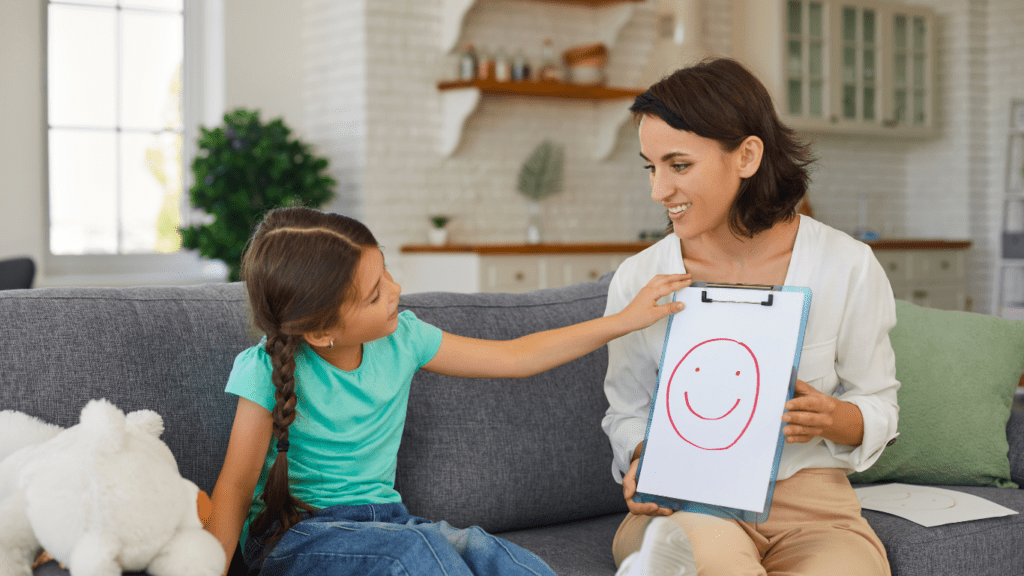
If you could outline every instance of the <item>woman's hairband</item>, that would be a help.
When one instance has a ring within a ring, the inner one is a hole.
[[[670,126],[678,130],[693,132],[692,128],[677,114],[667,106],[649,90],[636,97],[634,102],[630,109],[633,113],[649,114],[657,116],[667,123]]]

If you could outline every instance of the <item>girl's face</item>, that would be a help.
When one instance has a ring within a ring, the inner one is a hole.
[[[335,345],[356,345],[386,337],[396,330],[398,322],[398,304],[401,288],[385,268],[383,255],[378,247],[364,247],[357,267],[354,280],[354,298],[344,303],[341,310],[342,326],[337,332],[338,340]]]
[[[709,232],[728,231],[728,215],[739,190],[741,179],[752,174],[743,158],[746,142],[732,152],[724,152],[717,141],[699,136],[694,133],[675,129],[656,116],[646,115],[642,119],[639,131],[642,158],[647,162],[646,168],[650,173],[652,199],[666,207],[675,235],[684,240],[698,237]]]

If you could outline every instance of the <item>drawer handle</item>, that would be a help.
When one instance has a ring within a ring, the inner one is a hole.
[[[896,271],[898,268],[898,264],[895,262],[890,262],[888,266],[889,270],[892,271]]]
[[[597,270],[591,270],[588,275],[590,279],[595,280],[599,278],[600,274]]]
[[[927,290],[919,289],[913,291],[912,294],[913,299],[918,300],[922,300],[927,299],[928,295],[929,294]]]
[[[514,277],[516,281],[522,281],[525,279],[525,275],[523,272],[519,271],[518,273],[517,271]]]
[[[951,263],[947,260],[943,260],[940,265],[941,270],[949,270],[951,267]]]

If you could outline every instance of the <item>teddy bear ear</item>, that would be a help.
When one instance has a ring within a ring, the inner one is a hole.
[[[106,452],[115,452],[121,450],[124,441],[125,431],[125,417],[123,412],[106,399],[90,400],[81,411],[80,422],[82,432],[86,438],[90,438],[97,442],[100,450]]]
[[[139,410],[127,414],[127,423],[140,429],[156,438],[160,437],[164,430],[164,425],[162,417],[156,412],[151,410]]]

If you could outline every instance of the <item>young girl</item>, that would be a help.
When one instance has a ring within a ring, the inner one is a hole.
[[[682,308],[680,303],[657,305],[656,300],[690,284],[687,275],[656,276],[620,314],[508,341],[485,341],[448,334],[418,320],[412,312],[398,312],[400,288],[385,268],[382,253],[369,229],[349,217],[301,208],[272,210],[254,233],[242,262],[242,274],[257,327],[266,334],[264,341],[237,356],[225,390],[240,397],[223,468],[212,494],[213,514],[208,529],[220,540],[230,561],[239,542],[251,574],[452,574],[553,574],[539,557],[475,528],[460,530],[409,515],[393,485],[411,378],[419,368],[445,375],[482,378],[524,377],[539,373],[593,351],[610,340],[646,326]]]

